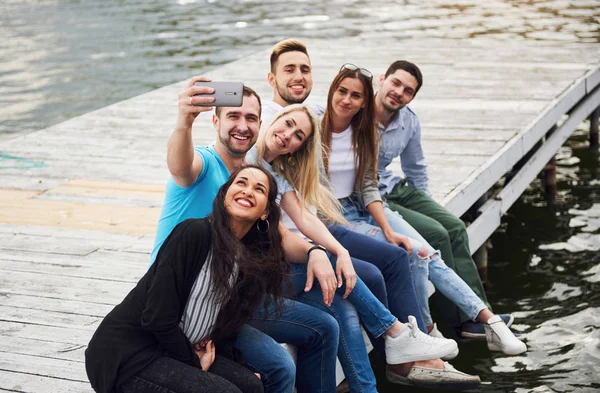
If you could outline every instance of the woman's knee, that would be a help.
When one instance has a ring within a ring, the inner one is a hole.
[[[430,254],[425,246],[415,244],[410,257],[410,268],[413,278],[427,278],[429,274],[429,268]]]
[[[272,366],[267,375],[261,373],[260,390],[256,390],[258,393],[263,391],[269,392],[288,391],[288,389],[293,389],[296,379],[296,366],[292,358],[288,352],[287,356],[278,357],[277,363]],[[256,387],[254,383],[252,385]]]
[[[338,322],[335,317],[327,313],[322,312],[322,317],[320,323],[320,332],[324,341],[333,342],[337,343],[339,340],[339,326]]]
[[[354,266],[357,275],[363,282],[372,293],[381,301],[387,297],[386,291],[385,280],[383,275],[381,271],[374,265],[367,262],[357,263],[355,262]]]

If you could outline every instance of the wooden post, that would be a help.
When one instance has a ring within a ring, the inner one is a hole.
[[[543,182],[544,186],[545,198],[548,203],[553,204],[555,201],[557,191],[556,176],[556,159],[554,156],[546,165],[543,171]]]
[[[599,125],[600,107],[597,107],[590,115],[590,146],[591,148],[596,147],[598,147],[599,143],[598,136],[599,129]]]
[[[472,255],[474,261],[477,267],[479,275],[483,283],[487,280],[488,274],[488,247],[489,239],[481,245]],[[487,192],[475,203],[474,208],[478,209],[485,204],[488,199],[488,194]]]
[[[556,159],[554,155],[551,160],[547,163],[542,172],[542,181],[544,188],[544,193],[546,201],[550,204],[554,204],[556,196],[557,191],[556,176]],[[556,125],[547,132],[545,137],[544,142],[556,131]]]

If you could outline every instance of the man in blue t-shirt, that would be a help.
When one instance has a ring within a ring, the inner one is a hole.
[[[216,196],[220,186],[226,182],[230,174],[229,170],[215,150],[215,146],[194,146],[194,152],[202,166],[201,172],[195,181],[187,187],[180,186],[172,176],[167,181],[165,198],[158,224],[154,245],[151,256],[152,264],[160,248],[174,227],[179,223],[190,217],[205,217],[209,215],[212,209],[212,201]]]
[[[210,81],[204,77],[194,77],[179,95],[179,110],[176,126],[168,142],[167,162],[170,173],[151,260],[154,260],[162,244],[174,227],[183,220],[190,218],[201,218],[210,214],[218,190],[229,178],[230,173],[244,164],[246,152],[255,144],[260,126],[261,100],[251,88],[244,87],[242,107],[217,107],[211,121],[217,133],[217,141],[209,147],[194,147],[192,139],[192,126],[195,119],[200,113],[209,111],[213,108],[197,104],[210,104],[215,98],[197,96],[213,94],[213,89],[205,86],[193,86],[196,81]],[[298,346],[297,366],[303,380],[298,382],[298,392],[322,391],[321,381],[331,379],[331,375],[321,375],[324,361],[335,362],[339,330],[336,320],[324,312],[303,304],[287,300],[282,314],[261,324],[273,338],[247,325],[243,329],[236,344],[246,358],[249,367],[260,374],[266,392],[294,392],[296,368],[291,357],[275,340]],[[294,263],[308,263],[309,278],[306,284],[307,289],[312,288],[313,278],[317,279],[323,291],[324,302],[330,304],[337,285],[334,273],[326,253],[320,251],[307,253],[313,245],[281,226],[285,258]]]

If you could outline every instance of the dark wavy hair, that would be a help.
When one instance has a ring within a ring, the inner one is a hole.
[[[209,218],[212,225],[212,256],[211,271],[214,290],[223,305],[219,313],[211,338],[216,341],[223,339],[239,332],[243,324],[249,321],[264,301],[268,305],[273,302],[277,302],[277,309],[281,310],[284,289],[289,285],[289,266],[284,257],[281,235],[279,231],[280,209],[276,199],[278,191],[277,184],[273,176],[263,168],[255,165],[246,165],[233,172],[228,180],[220,189],[214,201],[212,213]],[[231,229],[229,213],[225,205],[225,196],[232,183],[241,171],[248,168],[259,170],[267,175],[268,181],[267,209],[269,213],[267,218],[268,224],[253,225],[248,233],[242,239],[238,239]]]
[[[358,191],[363,188],[366,171],[371,171],[377,175],[377,166],[379,135],[375,120],[375,105],[372,79],[367,77],[358,70],[354,70],[342,68],[331,84],[328,93],[327,106],[321,123],[323,151],[324,149],[323,160],[327,174],[329,175],[329,156],[331,151],[333,122],[332,115],[332,102],[334,94],[344,79],[349,78],[359,79],[363,85],[365,98],[365,107],[360,109],[351,120],[352,132],[352,143],[356,167],[355,187]],[[367,167],[370,162],[371,168]]]

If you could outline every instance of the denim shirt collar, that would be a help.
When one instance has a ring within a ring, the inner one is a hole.
[[[378,122],[378,125],[380,133],[385,133],[393,131],[400,128],[403,129],[405,128],[403,120],[403,108],[401,108],[393,115],[392,119],[388,125],[387,127],[384,127],[382,123]]]

